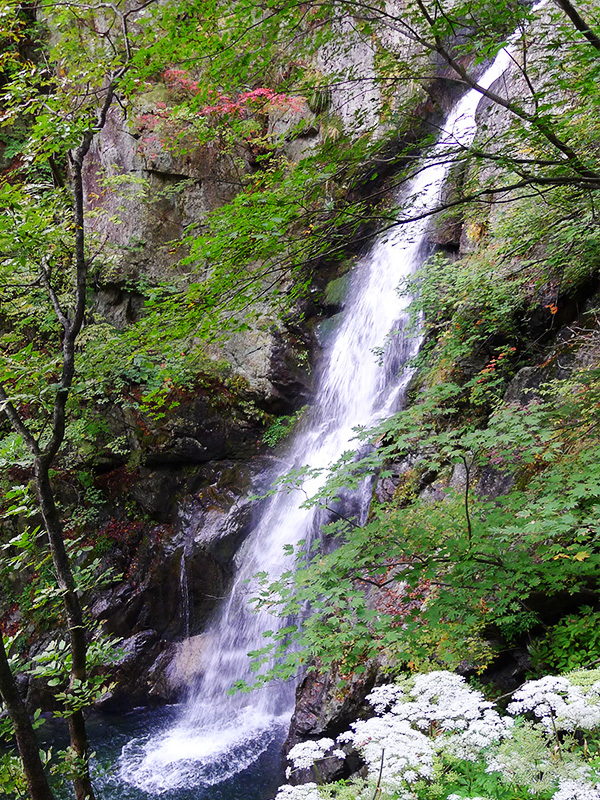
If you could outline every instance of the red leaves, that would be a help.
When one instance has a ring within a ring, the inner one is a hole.
[[[506,347],[500,352],[498,356],[491,359],[488,363],[485,368],[480,371],[480,378],[477,379],[476,383],[483,383],[487,378],[495,373],[496,369],[502,366],[502,363],[505,358],[516,351],[516,347]]]
[[[116,542],[125,543],[136,539],[142,532],[144,528],[144,523],[140,521],[126,520],[120,520],[112,519],[99,531],[99,536],[104,536]]]
[[[259,87],[243,92],[234,98],[215,90],[208,90],[213,103],[202,108],[198,113],[203,116],[211,115],[222,116],[236,116],[243,117],[250,113],[266,113],[274,109],[288,109],[298,111],[301,105],[301,99],[290,96],[284,93],[279,93],[267,87]],[[184,69],[169,68],[163,74],[163,78],[167,86],[171,89],[191,96],[198,95],[201,90],[200,81],[193,80]],[[148,117],[152,115],[142,115]]]

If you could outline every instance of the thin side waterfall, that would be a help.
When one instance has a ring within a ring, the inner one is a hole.
[[[150,741],[134,740],[124,749],[120,763],[120,779],[147,792],[158,794],[176,789],[218,784],[250,765],[288,726],[294,702],[294,685],[273,685],[253,694],[229,696],[226,691],[240,678],[252,681],[247,653],[266,644],[262,633],[286,622],[264,612],[252,613],[248,601],[258,593],[252,578],[260,570],[268,570],[273,579],[291,566],[290,557],[284,555],[284,545],[311,538],[322,520],[316,510],[300,507],[304,500],[318,489],[325,477],[308,480],[303,490],[274,495],[238,557],[239,568],[231,593],[215,616],[206,636],[204,672],[201,682],[193,689],[178,724]],[[342,321],[323,358],[318,389],[311,415],[292,442],[290,462],[281,474],[300,467],[325,468],[353,447],[356,426],[370,426],[400,408],[411,370],[402,368],[419,349],[418,337],[405,335],[407,298],[396,292],[399,283],[421,265],[430,252],[427,245],[428,218],[423,218],[397,227],[393,233],[381,237],[355,270]],[[445,124],[445,132],[402,198],[413,218],[435,209],[456,148],[468,147],[475,134],[475,114],[481,95],[473,89],[458,102]],[[504,49],[478,82],[486,89],[503,74],[510,62],[510,54]],[[353,501],[367,513],[370,488]],[[377,359],[373,351],[383,348],[383,359]]]
[[[188,580],[188,567],[187,563],[189,551],[189,538],[184,545],[181,556],[179,583],[181,608],[181,614],[185,638],[189,638],[190,632],[190,602]]]

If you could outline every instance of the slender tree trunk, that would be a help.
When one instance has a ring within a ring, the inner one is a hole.
[[[70,151],[71,171],[71,188],[73,192],[75,233],[74,256],[76,277],[74,310],[71,315],[63,307],[51,283],[46,254],[40,259],[40,281],[47,291],[58,321],[63,329],[62,342],[62,366],[60,380],[54,401],[50,439],[43,449],[0,383],[0,399],[3,411],[15,431],[21,435],[34,457],[35,487],[49,543],[58,584],[63,593],[63,603],[66,615],[71,657],[70,688],[86,680],[86,658],[87,648],[83,614],[69,558],[64,544],[62,523],[57,509],[49,474],[49,470],[64,440],[66,420],[66,408],[75,372],[75,345],[83,325],[86,305],[88,267],[86,255],[83,172],[83,164],[94,138],[103,128],[113,101],[115,84],[129,68],[125,64],[111,79],[97,119],[97,125],[84,133],[78,147]],[[83,712],[79,710],[72,713],[68,718],[71,748],[79,759],[72,781],[76,800],[95,800],[89,772],[89,748]],[[126,15],[122,15],[127,61],[130,57]],[[52,795],[32,795],[32,800],[50,800]]]
[[[86,681],[86,642],[83,615],[68,555],[64,544],[62,524],[57,510],[49,477],[49,466],[46,458],[40,456],[35,459],[35,484],[45,528],[49,539],[53,562],[59,586],[63,592],[63,602],[66,613],[72,663],[70,678],[70,688],[77,681]],[[83,713],[80,709],[68,717],[70,744],[81,762],[81,769],[73,778],[76,800],[95,800],[88,766],[89,748]]]
[[[39,747],[32,724],[9,666],[3,640],[0,633],[0,693],[14,728],[17,747],[21,758],[31,800],[56,800],[50,788],[39,753]]]

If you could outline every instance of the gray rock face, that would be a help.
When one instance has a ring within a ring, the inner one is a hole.
[[[537,391],[544,380],[542,372],[538,367],[532,366],[526,366],[519,371],[510,382],[506,390],[504,397],[504,403],[511,403],[524,406],[529,404],[534,399],[539,398]]]
[[[346,729],[351,721],[355,720],[364,708],[364,698],[374,686],[377,671],[376,664],[370,663],[362,676],[353,676],[341,695],[335,691],[339,677],[336,669],[326,672],[316,672],[308,673],[299,685],[296,694],[296,708],[291,724],[289,737],[286,746],[288,750],[297,743],[308,738],[328,736],[333,738]]]
[[[224,414],[216,412],[203,397],[194,397],[189,401],[180,405],[173,414],[158,423],[153,430],[149,428],[148,441],[145,442],[146,462],[149,466],[161,463],[202,463],[215,460],[220,460],[235,453],[251,455],[255,449],[255,430],[241,420],[229,419]]]
[[[185,642],[202,641],[199,635],[216,606],[226,593],[233,574],[235,553],[251,529],[256,503],[247,499],[248,492],[262,490],[271,462],[261,459],[241,465],[224,461],[219,471],[208,465],[187,476],[167,473],[163,470],[143,470],[130,490],[158,515],[161,501],[165,509],[174,504],[165,493],[166,488],[177,486],[184,499],[169,516],[173,524],[156,525],[138,531],[136,540],[130,541],[123,535],[116,537],[105,564],[126,572],[126,578],[111,588],[97,592],[90,613],[108,632],[122,638],[125,654],[112,669],[112,677],[117,683],[110,696],[101,700],[106,707],[115,708],[176,699],[185,689],[187,678],[194,670],[201,670],[200,651]]]
[[[126,640],[121,644],[122,654],[112,669],[113,674],[118,675],[118,685],[111,691],[102,697],[97,706],[102,709],[120,711],[147,702],[150,687],[145,679],[145,673],[157,659],[164,645],[159,639],[155,630],[143,630]]]
[[[151,130],[157,99],[150,94],[146,99],[147,106],[132,111],[127,119],[119,108],[112,109],[105,127],[90,151],[84,174],[89,224],[100,241],[107,242],[103,253],[105,261],[100,277],[100,285],[116,280],[120,286],[143,279],[152,280],[167,278],[183,253],[175,245],[182,237],[191,223],[200,223],[211,210],[232,199],[239,181],[240,160],[249,168],[248,155],[243,149],[233,154],[225,154],[215,145],[192,146],[180,155]]]
[[[282,150],[291,161],[299,161],[310,153],[313,148],[321,141],[320,130],[321,126],[316,115],[310,107],[309,102],[304,101],[298,108],[275,110],[269,114],[268,132],[279,144]]]
[[[182,467],[187,464],[202,464],[232,458],[252,458],[260,449],[263,424],[256,399],[266,403],[266,399],[248,391],[236,394],[224,383],[213,381],[209,387],[200,387],[184,392],[177,402],[166,406],[162,414],[153,414],[117,405],[106,405],[101,409],[108,432],[98,435],[93,461],[95,467],[107,469],[131,462],[132,458],[151,470]],[[142,485],[137,489],[141,504],[150,510],[153,502],[147,497],[149,485]],[[159,480],[157,473],[151,479],[147,473],[148,480]],[[168,472],[161,480],[167,480]],[[282,374],[280,380],[287,380]]]
[[[252,151],[241,142],[232,148],[222,148],[215,142],[199,145],[189,142],[178,151],[165,133],[156,128],[158,107],[169,96],[166,88],[156,87],[125,117],[119,108],[112,109],[100,136],[95,141],[86,160],[84,179],[89,229],[99,242],[100,254],[96,261],[94,312],[120,329],[138,319],[143,311],[143,288],[164,280],[185,285],[193,266],[179,264],[187,251],[182,241],[188,233],[202,225],[208,214],[233,199],[242,184],[243,176],[254,169]],[[248,382],[250,390],[276,403],[287,394],[276,383],[281,373],[280,343],[285,334],[280,323],[273,318],[270,326],[264,323],[241,334],[233,334],[226,343],[208,349],[209,356],[232,363],[234,373]],[[315,116],[305,104],[294,111],[274,110],[269,121],[269,130],[292,160],[298,160],[319,138]],[[209,450],[219,447],[215,441],[208,444],[206,452],[191,441],[166,449],[172,459],[209,460]],[[199,265],[193,280],[202,279],[204,266]],[[286,349],[293,352],[295,344],[291,340]],[[307,381],[300,379],[305,394]],[[214,419],[206,427],[214,428]]]
[[[296,694],[296,708],[291,722],[289,735],[284,748],[288,752],[297,742],[326,737],[334,739],[341,732],[348,729],[349,724],[362,716],[369,716],[371,712],[366,708],[365,697],[373,687],[376,677],[377,669],[374,663],[368,666],[364,675],[352,678],[342,694],[335,690],[338,678],[337,670],[309,673],[299,685]],[[315,767],[308,769],[294,769],[288,781],[293,785],[311,782],[326,783],[359,773],[364,764],[355,752],[348,750],[348,757],[343,760],[330,755],[316,762]]]

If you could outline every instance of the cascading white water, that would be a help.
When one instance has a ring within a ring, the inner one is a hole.
[[[289,721],[293,703],[293,686],[272,686],[250,695],[227,696],[227,691],[239,678],[250,678],[247,652],[265,645],[264,632],[273,629],[279,622],[266,612],[252,613],[248,602],[257,592],[251,578],[263,569],[275,577],[291,567],[290,558],[284,554],[284,546],[309,538],[318,524],[317,511],[301,507],[304,500],[316,491],[325,479],[324,475],[306,481],[302,490],[274,495],[242,549],[239,569],[230,595],[207,632],[205,670],[200,684],[195,688],[177,726],[150,741],[134,740],[124,749],[120,764],[120,779],[149,793],[160,793],[186,786],[213,785],[250,765]],[[290,462],[282,474],[298,467],[325,468],[351,448],[356,426],[371,426],[397,409],[411,373],[401,368],[418,349],[418,338],[405,336],[407,298],[397,292],[398,284],[422,263],[427,254],[427,216],[398,226],[392,234],[382,237],[356,267],[343,319],[325,355],[312,414],[292,443]],[[456,149],[470,146],[475,133],[475,112],[482,94],[473,89],[460,100],[446,122],[445,132],[412,182],[402,202],[411,218],[435,210]],[[486,89],[509,67],[510,53],[504,49],[478,82]],[[384,359],[378,359],[373,352],[384,347]]]

